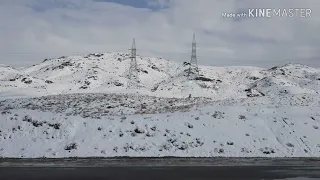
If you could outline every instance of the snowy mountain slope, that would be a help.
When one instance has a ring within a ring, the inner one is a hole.
[[[10,79],[23,75],[18,71],[20,70],[17,70],[9,66],[1,65],[0,63],[0,81],[10,81]]]
[[[276,67],[269,70],[255,67],[219,67],[199,66],[201,78],[195,79],[191,79],[187,77],[186,69],[188,69],[187,63],[181,64],[168,61],[160,58],[142,57],[138,56],[137,59],[139,72],[138,75],[141,83],[140,90],[130,90],[127,88],[128,80],[128,71],[130,64],[129,54],[123,53],[95,53],[82,56],[76,56],[62,57],[55,59],[47,59],[42,63],[23,69],[15,70],[8,67],[1,67],[2,71],[0,88],[0,92],[10,93],[17,92],[26,96],[38,96],[60,94],[109,92],[114,93],[137,93],[151,96],[175,98],[187,98],[190,94],[194,97],[208,97],[219,100],[245,98],[249,96],[261,96],[265,95],[276,96],[284,94],[317,93],[320,88],[320,70],[303,65],[297,64],[288,64],[280,67]]]
[[[257,106],[242,107],[238,106],[218,106],[210,105],[195,106],[184,112],[179,111],[156,114],[137,114],[117,116],[104,116],[100,118],[82,117],[75,115],[68,115],[47,110],[43,112],[39,109],[32,110],[32,105],[27,109],[18,107],[6,110],[2,109],[0,115],[0,157],[71,157],[78,156],[85,157],[144,156],[153,157],[168,156],[201,157],[223,156],[232,157],[320,157],[320,120],[319,107],[310,107],[288,106],[279,107]]]
[[[157,84],[157,93],[161,92],[164,93],[168,92],[172,93],[176,97],[188,97],[189,94],[196,96],[210,97],[214,99],[218,100],[233,98],[239,98],[246,97],[246,92],[244,91],[250,83],[254,82],[255,78],[264,76],[259,72],[264,69],[253,67],[212,67],[200,66],[200,73],[201,77],[196,79],[189,79],[186,72],[182,71],[182,72],[167,81]]]
[[[24,76],[17,80],[19,81],[25,77],[29,78],[32,82],[26,88],[25,83],[15,82],[5,82],[8,84],[14,85],[14,87],[21,90],[26,93],[34,91],[34,88],[43,87],[39,91],[39,95],[60,94],[65,94],[87,92],[112,92],[127,90],[128,76],[127,72],[130,64],[129,54],[121,53],[109,53],[99,54],[95,53],[82,56],[61,57],[56,59],[47,59],[40,64],[20,70],[22,71]],[[165,79],[175,72],[175,69],[179,67],[179,65],[159,58],[139,57],[138,55],[137,59],[139,70],[139,78],[141,83],[142,89],[151,89],[154,83]],[[33,81],[37,79],[42,79],[41,83]],[[2,91],[10,91],[10,89],[5,89],[1,86]]]
[[[128,71],[130,64],[129,53],[95,53],[82,56],[72,56],[46,60],[40,64],[25,68],[14,69],[0,64],[0,157],[41,157],[102,156],[106,157],[121,156],[204,156],[229,156],[314,157],[320,155],[320,113],[320,69],[298,64],[289,64],[269,69],[253,67],[218,67],[200,66],[200,77],[187,76],[188,63],[179,64],[159,58],[137,56],[140,84],[140,89],[128,89]]]
[[[77,94],[55,95],[32,98],[19,98],[0,101],[0,110],[19,109],[27,109],[53,112],[68,115],[78,115],[82,117],[102,118],[104,116],[115,116],[139,114],[149,114],[173,112],[179,110],[184,110],[192,107],[196,105],[202,105],[211,102],[211,99],[207,98],[190,98],[186,99],[174,98],[163,98],[148,96],[143,96],[128,94],[112,94],[90,93],[84,94]]]
[[[251,89],[255,89],[266,94],[270,95],[293,94],[298,94],[309,93],[313,94],[315,93],[319,93],[320,85],[320,76],[319,69],[312,68],[307,66],[296,64],[288,64],[281,67],[276,67],[271,69],[266,72],[267,76],[260,80],[256,82],[252,85]]]
[[[29,89],[32,89],[33,93],[38,93],[40,88],[41,89],[45,88],[43,80],[25,75],[23,71],[19,70],[13,68],[8,66],[0,65],[0,99],[5,99],[9,97],[22,96],[24,96],[23,90],[25,89],[29,90],[28,91],[29,96],[31,93]]]

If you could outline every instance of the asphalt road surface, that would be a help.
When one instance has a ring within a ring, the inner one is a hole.
[[[320,179],[320,160],[314,159],[250,159],[246,158],[241,159],[227,158],[183,158],[165,158],[157,159],[147,158],[149,159],[133,158],[128,159],[123,158],[119,159],[0,159],[0,180],[15,179],[22,179],[43,180],[47,179],[54,180],[66,179],[71,180],[75,179],[80,180],[84,179],[93,180],[99,179],[108,180],[203,180],[221,179],[247,180],[263,180],[284,179],[293,180]]]

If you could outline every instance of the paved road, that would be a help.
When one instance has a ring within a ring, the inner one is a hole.
[[[80,180],[84,179],[93,180],[97,179],[112,180],[145,180],[209,180],[216,179],[255,180],[284,179],[289,178],[306,179],[301,177],[306,177],[312,179],[320,179],[320,161],[316,160],[296,160],[288,159],[280,160],[260,159],[256,160],[240,159],[181,159],[177,158],[171,159],[142,159],[137,158],[133,159],[59,159],[43,160],[25,159],[21,160],[17,159],[0,159],[0,180],[13,179],[23,179],[42,180],[46,179],[55,180],[66,179],[70,180],[75,179]]]

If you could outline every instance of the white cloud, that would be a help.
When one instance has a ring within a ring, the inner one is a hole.
[[[192,33],[196,32],[197,36],[199,64],[208,65],[239,65],[270,66],[291,61],[309,64],[320,67],[320,37],[318,33],[320,29],[320,3],[315,0],[286,0],[282,1],[268,0],[196,0],[149,0],[149,6],[166,7],[156,11],[145,8],[135,8],[114,3],[98,2],[91,0],[1,0],[0,5],[0,63],[23,66],[41,62],[45,58],[66,55],[81,54],[89,52],[124,51],[130,48],[133,36],[135,37],[138,49],[141,55],[153,54],[177,61],[188,61],[191,48]],[[260,18],[240,20],[221,18],[221,12],[236,12],[246,10],[250,8],[312,8],[312,18],[275,18],[264,19]]]

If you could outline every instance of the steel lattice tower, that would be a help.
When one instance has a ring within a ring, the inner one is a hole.
[[[136,88],[136,89],[140,88],[138,86],[139,81],[138,76],[138,69],[136,57],[136,48],[135,39],[133,39],[132,48],[130,49],[131,51],[131,55],[130,59],[131,59],[129,71],[129,77],[128,88],[132,88],[132,89]]]
[[[196,49],[196,43],[195,32],[193,36],[192,46],[192,50],[190,63],[188,72],[188,76],[191,76],[189,75],[193,74],[197,76],[199,75],[199,71],[197,62]]]

